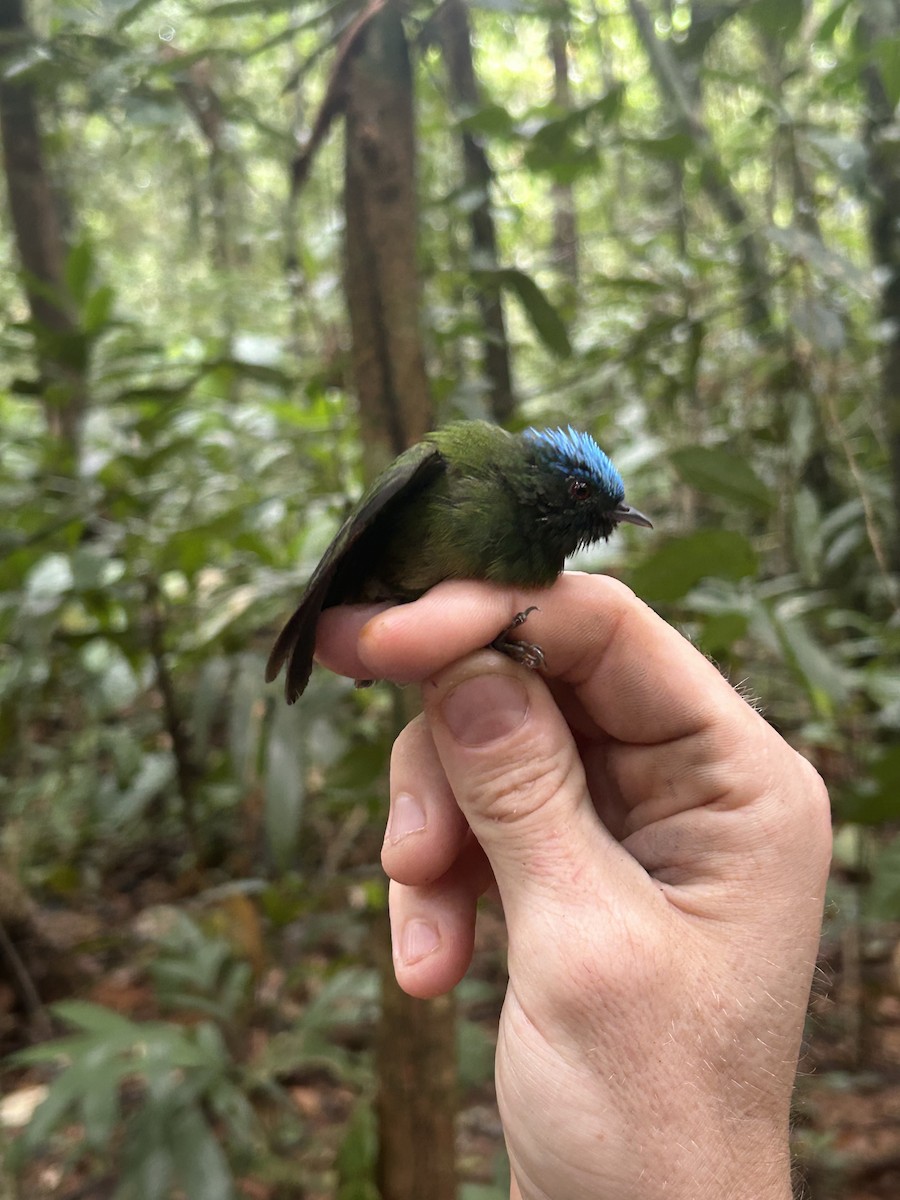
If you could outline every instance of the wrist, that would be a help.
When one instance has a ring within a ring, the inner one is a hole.
[[[599,1195],[605,1200],[792,1200],[793,1193],[787,1121],[775,1128],[744,1120],[729,1121],[726,1129],[687,1132],[683,1139],[669,1129],[659,1136],[649,1137],[639,1149],[635,1144],[637,1133],[620,1156],[607,1143],[599,1147],[600,1158],[591,1163],[587,1154],[580,1155],[577,1163],[558,1162],[551,1169],[543,1154],[539,1164],[513,1165],[510,1200],[595,1200]],[[537,1168],[533,1177],[528,1167]]]

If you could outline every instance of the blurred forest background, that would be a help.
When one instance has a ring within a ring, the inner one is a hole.
[[[877,0],[0,0],[0,126],[8,204],[0,221],[0,1052],[0,1198],[497,1199],[508,1195],[500,1131],[492,1104],[492,1038],[504,985],[502,927],[493,909],[483,911],[475,965],[454,1000],[412,1005],[389,988],[379,856],[396,696],[316,672],[304,701],[290,710],[262,672],[272,638],[364,478],[429,425],[461,416],[588,428],[611,453],[656,532],[619,538],[586,561],[622,577],[758,699],[769,720],[822,770],[838,821],[836,860],[793,1138],[807,1196],[859,1199],[900,1195],[900,314],[900,1]]]

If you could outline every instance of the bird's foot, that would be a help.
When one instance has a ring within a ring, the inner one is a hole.
[[[354,682],[354,688],[359,689],[366,689],[372,687],[376,680],[368,679],[356,679]]]
[[[490,643],[490,647],[506,655],[531,670],[537,670],[546,666],[546,659],[541,647],[536,644],[509,638],[510,632],[525,623],[530,613],[539,610],[537,606],[530,606],[525,610],[516,614],[511,624],[505,629]]]

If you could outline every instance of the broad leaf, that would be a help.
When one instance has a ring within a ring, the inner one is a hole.
[[[501,286],[513,292],[518,298],[535,332],[547,349],[559,358],[570,357],[572,349],[567,330],[559,314],[532,277],[515,268],[507,268],[494,273]]]
[[[735,581],[755,574],[758,569],[757,556],[752,546],[742,534],[727,530],[707,529],[665,542],[631,571],[629,582],[638,594],[651,601],[671,602],[681,599],[701,580],[708,577],[722,578]]]
[[[775,506],[776,498],[773,492],[757,475],[746,459],[721,447],[692,446],[673,451],[670,456],[671,461],[684,481],[699,491],[722,497],[738,505],[765,513]]]

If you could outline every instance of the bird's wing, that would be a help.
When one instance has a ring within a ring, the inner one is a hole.
[[[291,705],[304,691],[311,673],[317,622],[337,570],[360,539],[396,500],[408,499],[420,491],[446,468],[446,461],[436,445],[428,441],[418,443],[402,454],[371,487],[341,527],[317,566],[296,609],[278,636],[267,663],[265,678],[269,683],[278,676],[284,663],[288,661],[285,688],[286,701]]]

